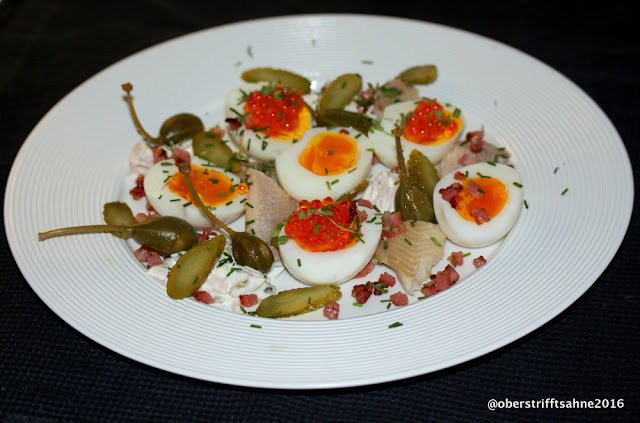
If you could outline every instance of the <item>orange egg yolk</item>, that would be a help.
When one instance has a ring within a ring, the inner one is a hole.
[[[357,209],[355,203],[344,200],[336,203],[328,196],[323,201],[317,200],[310,201],[302,200],[299,204],[299,210],[291,215],[284,229],[287,237],[294,240],[302,249],[313,252],[322,252],[342,250],[353,246],[360,235],[357,218]]]
[[[422,100],[417,105],[413,112],[408,118],[404,129],[403,136],[406,140],[417,144],[426,145],[437,145],[445,142],[457,133],[462,124],[462,119],[456,116],[459,112],[452,113],[444,109],[443,106],[434,100]]]
[[[245,194],[248,190],[247,184],[243,183],[234,185],[232,180],[223,173],[192,164],[189,177],[193,184],[196,191],[206,206],[216,207],[224,205],[232,201],[239,195]],[[185,181],[185,177],[182,173],[178,172],[171,177],[167,183],[169,190],[197,207],[197,205]]]
[[[330,133],[321,133],[314,136],[305,147],[299,157],[299,163],[306,169],[317,175],[328,176],[344,173],[354,166],[357,162],[359,149],[358,144],[353,138],[345,134],[328,132]]]
[[[455,208],[459,215],[464,219],[475,223],[476,219],[471,213],[474,209],[484,208],[492,219],[497,216],[504,207],[508,198],[508,194],[505,185],[499,180],[495,178],[467,178],[462,181],[463,190],[456,195],[457,204]],[[469,193],[468,187],[470,180],[479,187],[480,193],[475,196]]]
[[[244,122],[246,128],[279,141],[290,141],[300,138],[305,131],[311,127],[311,116],[298,95],[290,94],[285,95],[281,87],[264,86],[260,91],[253,92],[247,98],[244,108],[245,117]]]

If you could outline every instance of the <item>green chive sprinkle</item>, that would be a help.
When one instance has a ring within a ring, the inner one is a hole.
[[[364,306],[363,305],[359,303],[355,302],[354,301],[353,306],[360,307]]]
[[[192,203],[193,202],[188,202],[184,204],[183,203],[183,207],[187,207],[191,205]]]
[[[431,241],[439,247],[443,246],[442,245],[435,237],[430,237]]]
[[[513,182],[513,185],[519,188],[522,188],[523,186],[523,185],[517,182]]]
[[[251,325],[250,326],[250,327],[255,328],[262,328],[262,326],[254,324],[253,324]]]
[[[561,194],[561,195],[565,195],[568,191],[568,188],[566,188]]]
[[[388,326],[390,328],[398,327],[403,325],[403,324],[399,322],[396,322]]]

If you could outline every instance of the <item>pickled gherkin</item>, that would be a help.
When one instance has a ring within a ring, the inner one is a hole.
[[[300,288],[283,291],[262,300],[256,311],[257,315],[261,317],[274,318],[279,318],[295,316],[309,312],[324,307],[327,303],[338,300],[342,295],[340,290],[334,285],[319,285],[317,286]]]

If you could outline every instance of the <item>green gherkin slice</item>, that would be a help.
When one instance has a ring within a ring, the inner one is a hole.
[[[256,311],[257,315],[261,317],[276,318],[290,317],[306,313],[320,308],[324,306],[329,302],[338,300],[342,295],[339,289],[333,285],[320,285],[318,286],[308,287],[286,290],[262,300]]]
[[[429,84],[433,82],[437,79],[438,73],[437,67],[434,65],[423,65],[409,68],[399,74],[397,78],[402,80],[407,83],[421,85],[425,85]]]
[[[299,89],[303,95],[310,93],[311,82],[306,78],[295,73],[284,70],[265,67],[266,68],[253,68],[242,73],[241,77],[244,81],[251,82],[272,82],[278,84],[286,85],[292,88]]]
[[[167,293],[171,298],[178,299],[184,298],[190,296],[200,288],[206,279],[224,250],[226,242],[224,235],[219,235],[214,238],[194,246],[181,256],[172,268],[167,281]]]
[[[362,90],[362,79],[360,75],[356,74],[343,74],[331,82],[323,93],[319,103],[319,111],[330,109],[342,109],[354,99],[357,94]]]

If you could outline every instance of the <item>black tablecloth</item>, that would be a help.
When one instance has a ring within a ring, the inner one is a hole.
[[[9,250],[5,234],[2,238],[0,298],[0,417],[3,422],[142,421],[338,421],[506,420],[583,421],[587,419],[632,420],[640,416],[638,380],[639,241],[638,210],[636,202],[630,228],[615,258],[591,289],[567,310],[536,331],[499,350],[452,368],[408,380],[366,387],[324,391],[280,391],[243,388],[193,380],[148,367],[118,355],[79,334],[47,308],[24,280]],[[556,2],[511,1],[446,2],[294,1],[250,3],[162,0],[89,2],[53,0],[0,1],[0,118],[2,187],[6,184],[11,164],[22,142],[43,115],[70,90],[103,68],[145,47],[203,28],[260,17],[318,12],[354,12],[408,17],[461,28],[507,43],[551,65],[586,91],[606,113],[622,137],[634,165],[639,164],[638,99],[639,52],[635,14],[621,2],[580,3],[568,8]],[[500,400],[589,400],[604,399],[623,400],[623,409],[504,409],[490,412],[486,402],[493,398]],[[361,364],[364,371],[374,371],[378,361],[369,358]]]

